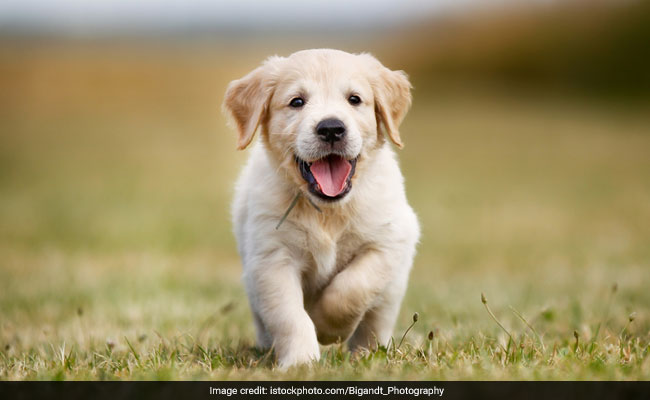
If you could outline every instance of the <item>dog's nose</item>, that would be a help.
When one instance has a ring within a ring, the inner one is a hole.
[[[329,118],[331,119],[326,119],[319,122],[316,127],[316,132],[320,139],[326,142],[333,143],[340,140],[344,137],[346,133],[346,129],[344,124],[340,119]]]

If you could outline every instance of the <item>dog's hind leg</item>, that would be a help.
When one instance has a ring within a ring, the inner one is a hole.
[[[257,347],[265,350],[271,348],[273,343],[272,339],[270,335],[264,326],[263,322],[257,312],[253,312],[253,320],[255,328],[257,342],[256,340]]]

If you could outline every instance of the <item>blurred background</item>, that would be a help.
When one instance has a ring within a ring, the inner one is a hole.
[[[478,302],[482,290],[513,327],[518,321],[504,308],[511,304],[528,316],[547,336],[570,337],[574,328],[589,338],[604,312],[613,284],[619,288],[607,319],[619,331],[630,312],[637,311],[636,332],[647,337],[649,331],[650,235],[650,2],[644,1],[368,1],[254,1],[4,0],[0,5],[0,341],[7,355],[61,340],[76,341],[81,348],[128,335],[154,340],[154,330],[163,336],[187,333],[218,343],[243,337],[253,342],[252,324],[239,277],[241,270],[231,230],[229,207],[235,179],[248,154],[235,151],[235,136],[219,110],[226,85],[251,70],[270,54],[286,55],[303,48],[329,47],[375,54],[387,67],[407,71],[413,84],[413,106],[401,129],[406,148],[399,152],[409,198],[421,221],[423,234],[399,328],[407,326],[412,312],[420,312],[420,336],[434,326],[450,338],[497,331]]]

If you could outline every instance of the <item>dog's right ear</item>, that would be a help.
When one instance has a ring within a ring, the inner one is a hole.
[[[226,91],[223,109],[231,116],[235,123],[238,133],[237,149],[241,150],[245,148],[250,144],[259,125],[265,116],[275,83],[274,74],[272,74],[273,65],[276,61],[276,58],[270,58],[262,66],[257,68],[242,78],[231,82]]]

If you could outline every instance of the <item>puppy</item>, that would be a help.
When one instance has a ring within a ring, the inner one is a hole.
[[[350,349],[388,344],[405,291],[419,236],[418,221],[405,196],[403,180],[395,154],[387,140],[402,148],[398,128],[411,103],[410,84],[404,72],[389,70],[369,54],[350,54],[339,50],[317,49],[296,52],[288,57],[272,57],[244,77],[229,84],[225,97],[224,108],[231,116],[238,134],[238,149],[247,148],[259,127],[260,139],[252,148],[249,159],[237,182],[232,209],[235,235],[243,265],[243,279],[252,311],[259,347],[274,348],[280,369],[320,359],[319,345],[347,341]]]

